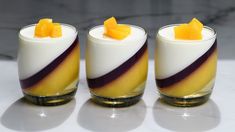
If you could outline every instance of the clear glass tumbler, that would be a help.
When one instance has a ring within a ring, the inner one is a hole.
[[[217,61],[217,49],[216,32],[212,29],[210,27],[204,26],[202,31],[203,39],[201,40],[178,40],[174,38],[173,29],[176,25],[170,25],[160,28],[156,37],[155,60],[155,77],[159,92],[161,96],[162,100],[169,104],[177,106],[192,106],[199,105],[207,101],[212,91],[215,82]]]
[[[44,38],[40,38],[34,37],[34,33],[35,25],[30,25],[25,27],[20,30],[19,35],[18,65],[19,78],[22,90],[26,99],[31,102],[38,105],[56,105],[63,104],[71,100],[74,96],[76,92],[78,83],[79,76],[79,72],[80,52],[79,45],[76,28],[70,25],[65,24],[61,24],[62,28],[62,37],[56,38],[52,38],[48,37]]]
[[[142,96],[144,91],[148,68],[148,60],[147,39],[147,35],[144,29],[130,24],[131,30],[131,35],[126,38],[122,40],[118,40],[112,39],[103,35],[104,31],[104,26],[97,26],[89,30],[87,43],[86,48],[86,70],[87,80],[90,91],[93,101],[99,104],[107,106],[118,107],[128,106],[136,103],[140,100]]]

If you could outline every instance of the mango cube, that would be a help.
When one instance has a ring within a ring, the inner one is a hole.
[[[53,27],[51,31],[50,37],[54,38],[59,37],[63,36],[62,35],[62,28],[60,24],[58,23],[53,23]]]
[[[106,32],[107,34],[107,30],[111,28],[115,28],[117,26],[117,22],[115,18],[113,17],[110,18],[104,21],[105,34]]]
[[[104,33],[105,35],[115,39],[121,40],[125,38],[131,33],[131,29],[130,26],[122,24],[117,24],[117,22],[115,18],[113,17],[110,18],[105,21],[104,22],[104,27],[105,31]]]
[[[182,24],[178,26],[174,27],[175,37],[176,39],[191,40],[198,40],[202,39],[202,33],[201,33],[203,28],[203,24],[198,20],[195,18],[194,18],[189,22],[191,23],[186,24]]]
[[[61,37],[62,35],[62,29],[60,24],[58,23],[54,23],[53,24],[52,19],[46,18],[42,19],[41,18],[37,24],[36,23],[34,35],[36,37],[54,37],[52,38]]]
[[[176,39],[188,39],[188,33],[189,29],[188,24],[180,24],[182,25],[177,26],[174,28],[175,36]]]
[[[48,37],[46,36],[50,35],[50,31],[52,27],[52,19],[41,19],[37,25],[36,23],[35,30],[35,36],[38,37]]]
[[[40,19],[38,23],[43,24],[44,23],[45,24],[54,22],[51,20],[53,19],[47,18],[42,18],[44,19]]]
[[[126,33],[115,29],[108,29],[107,32],[108,36],[112,38],[120,40],[125,38],[127,35],[128,34],[124,34]]]
[[[194,18],[190,21],[189,26],[191,26],[198,29],[200,32],[203,28],[203,25],[198,19]]]
[[[194,40],[198,40],[202,39],[202,34],[201,33],[203,28],[203,24],[195,18],[193,18],[189,24],[188,24],[190,29],[189,30],[189,39]]]
[[[118,24],[116,28],[116,30],[118,30],[122,32],[124,32],[129,35],[131,33],[131,29],[130,26],[122,24]]]

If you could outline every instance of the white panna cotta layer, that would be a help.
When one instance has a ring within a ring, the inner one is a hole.
[[[89,31],[88,36],[86,51],[86,63],[87,77],[90,78],[96,78],[106,74],[113,70],[122,64],[135,54],[144,44],[146,42],[147,36],[146,32],[141,28],[136,26],[130,25],[131,29],[131,34],[126,38],[122,40],[119,40],[113,39],[104,35],[104,27],[101,25],[93,28]]]
[[[174,27],[177,25],[170,25],[164,27],[159,30],[156,39],[155,62],[156,78],[159,79],[163,79],[171,76],[181,71],[185,68],[191,64],[205,53],[212,46],[215,41],[216,35],[215,31],[208,27],[204,27],[202,31],[202,40],[179,40],[175,39],[174,34]]]
[[[52,38],[48,37],[42,38],[34,37],[35,24],[26,27],[20,30],[19,35],[19,42],[18,61],[19,75],[20,79],[25,79],[35,74],[41,70],[45,67],[60,55],[67,49],[72,45],[77,36],[77,32],[75,27],[65,24],[61,24],[62,28],[62,37],[56,38]]]

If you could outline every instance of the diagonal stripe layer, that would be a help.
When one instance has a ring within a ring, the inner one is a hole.
[[[42,80],[48,75],[56,69],[56,67],[62,63],[66,58],[73,50],[78,44],[78,37],[77,37],[70,47],[67,49],[60,55],[54,60],[49,64],[41,70],[32,76],[28,78],[21,80],[20,81],[21,87],[24,88],[29,88],[36,84]]]
[[[101,87],[111,82],[116,79],[124,73],[128,71],[134,64],[138,62],[138,61],[143,55],[147,49],[147,40],[142,47],[130,58],[119,66],[113,70],[106,74],[97,78],[92,78],[94,79],[88,78],[87,77],[88,86],[91,88],[96,88]]]
[[[157,86],[160,88],[168,87],[177,83],[184,79],[199,68],[205,61],[207,61],[208,58],[213,54],[217,47],[217,42],[215,39],[215,41],[211,47],[209,48],[207,52],[206,52],[200,57],[191,64],[181,71],[167,78],[161,79],[156,79]]]

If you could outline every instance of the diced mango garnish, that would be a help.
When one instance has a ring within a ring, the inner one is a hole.
[[[118,30],[124,32],[129,35],[131,33],[131,29],[130,26],[122,24],[118,24],[116,28]]]
[[[189,24],[190,26],[195,27],[200,30],[202,30],[203,26],[203,25],[198,19],[194,18],[193,18]]]
[[[202,39],[202,35],[201,32],[203,28],[203,24],[195,18],[193,18],[189,24],[188,24],[190,28],[189,33],[189,37],[188,35],[189,39],[194,40],[198,40]]]
[[[62,28],[60,24],[58,23],[53,23],[53,27],[51,31],[50,37],[54,38],[59,37],[63,36],[62,35]]]
[[[60,24],[58,23],[54,23],[53,24],[52,19],[46,18],[42,19],[41,18],[37,24],[36,23],[34,35],[36,37],[54,37],[52,38],[61,37],[62,35],[62,29]]]
[[[45,23],[43,24],[48,23],[52,23],[53,22],[52,19],[48,18],[42,18],[44,19],[40,19],[38,23],[42,23],[40,24]]]
[[[203,28],[203,24],[198,20],[195,18],[194,18],[187,24],[181,24],[178,26],[174,27],[175,37],[176,39],[191,40],[198,40],[202,39],[202,33],[201,33]]]
[[[35,29],[35,36],[38,37],[46,37],[50,35],[50,33],[52,26],[52,19],[44,18],[46,19],[43,19],[39,20],[38,24],[36,24]]]
[[[174,29],[175,33],[175,38],[180,39],[188,39],[188,33],[189,27],[188,29],[188,24],[182,24],[178,26],[177,25]]]
[[[107,31],[107,35],[112,38],[120,40],[123,39],[129,35],[124,32],[118,30],[114,28],[115,29],[108,29]]]
[[[110,18],[105,21],[104,22],[104,29],[105,29],[104,33],[105,35],[115,39],[121,40],[125,38],[131,33],[131,29],[130,26],[122,24],[117,24],[117,22],[115,18],[113,17]]]
[[[117,22],[115,18],[113,17],[110,18],[104,21],[105,35],[107,32],[107,30],[111,28],[115,28],[117,26]]]

